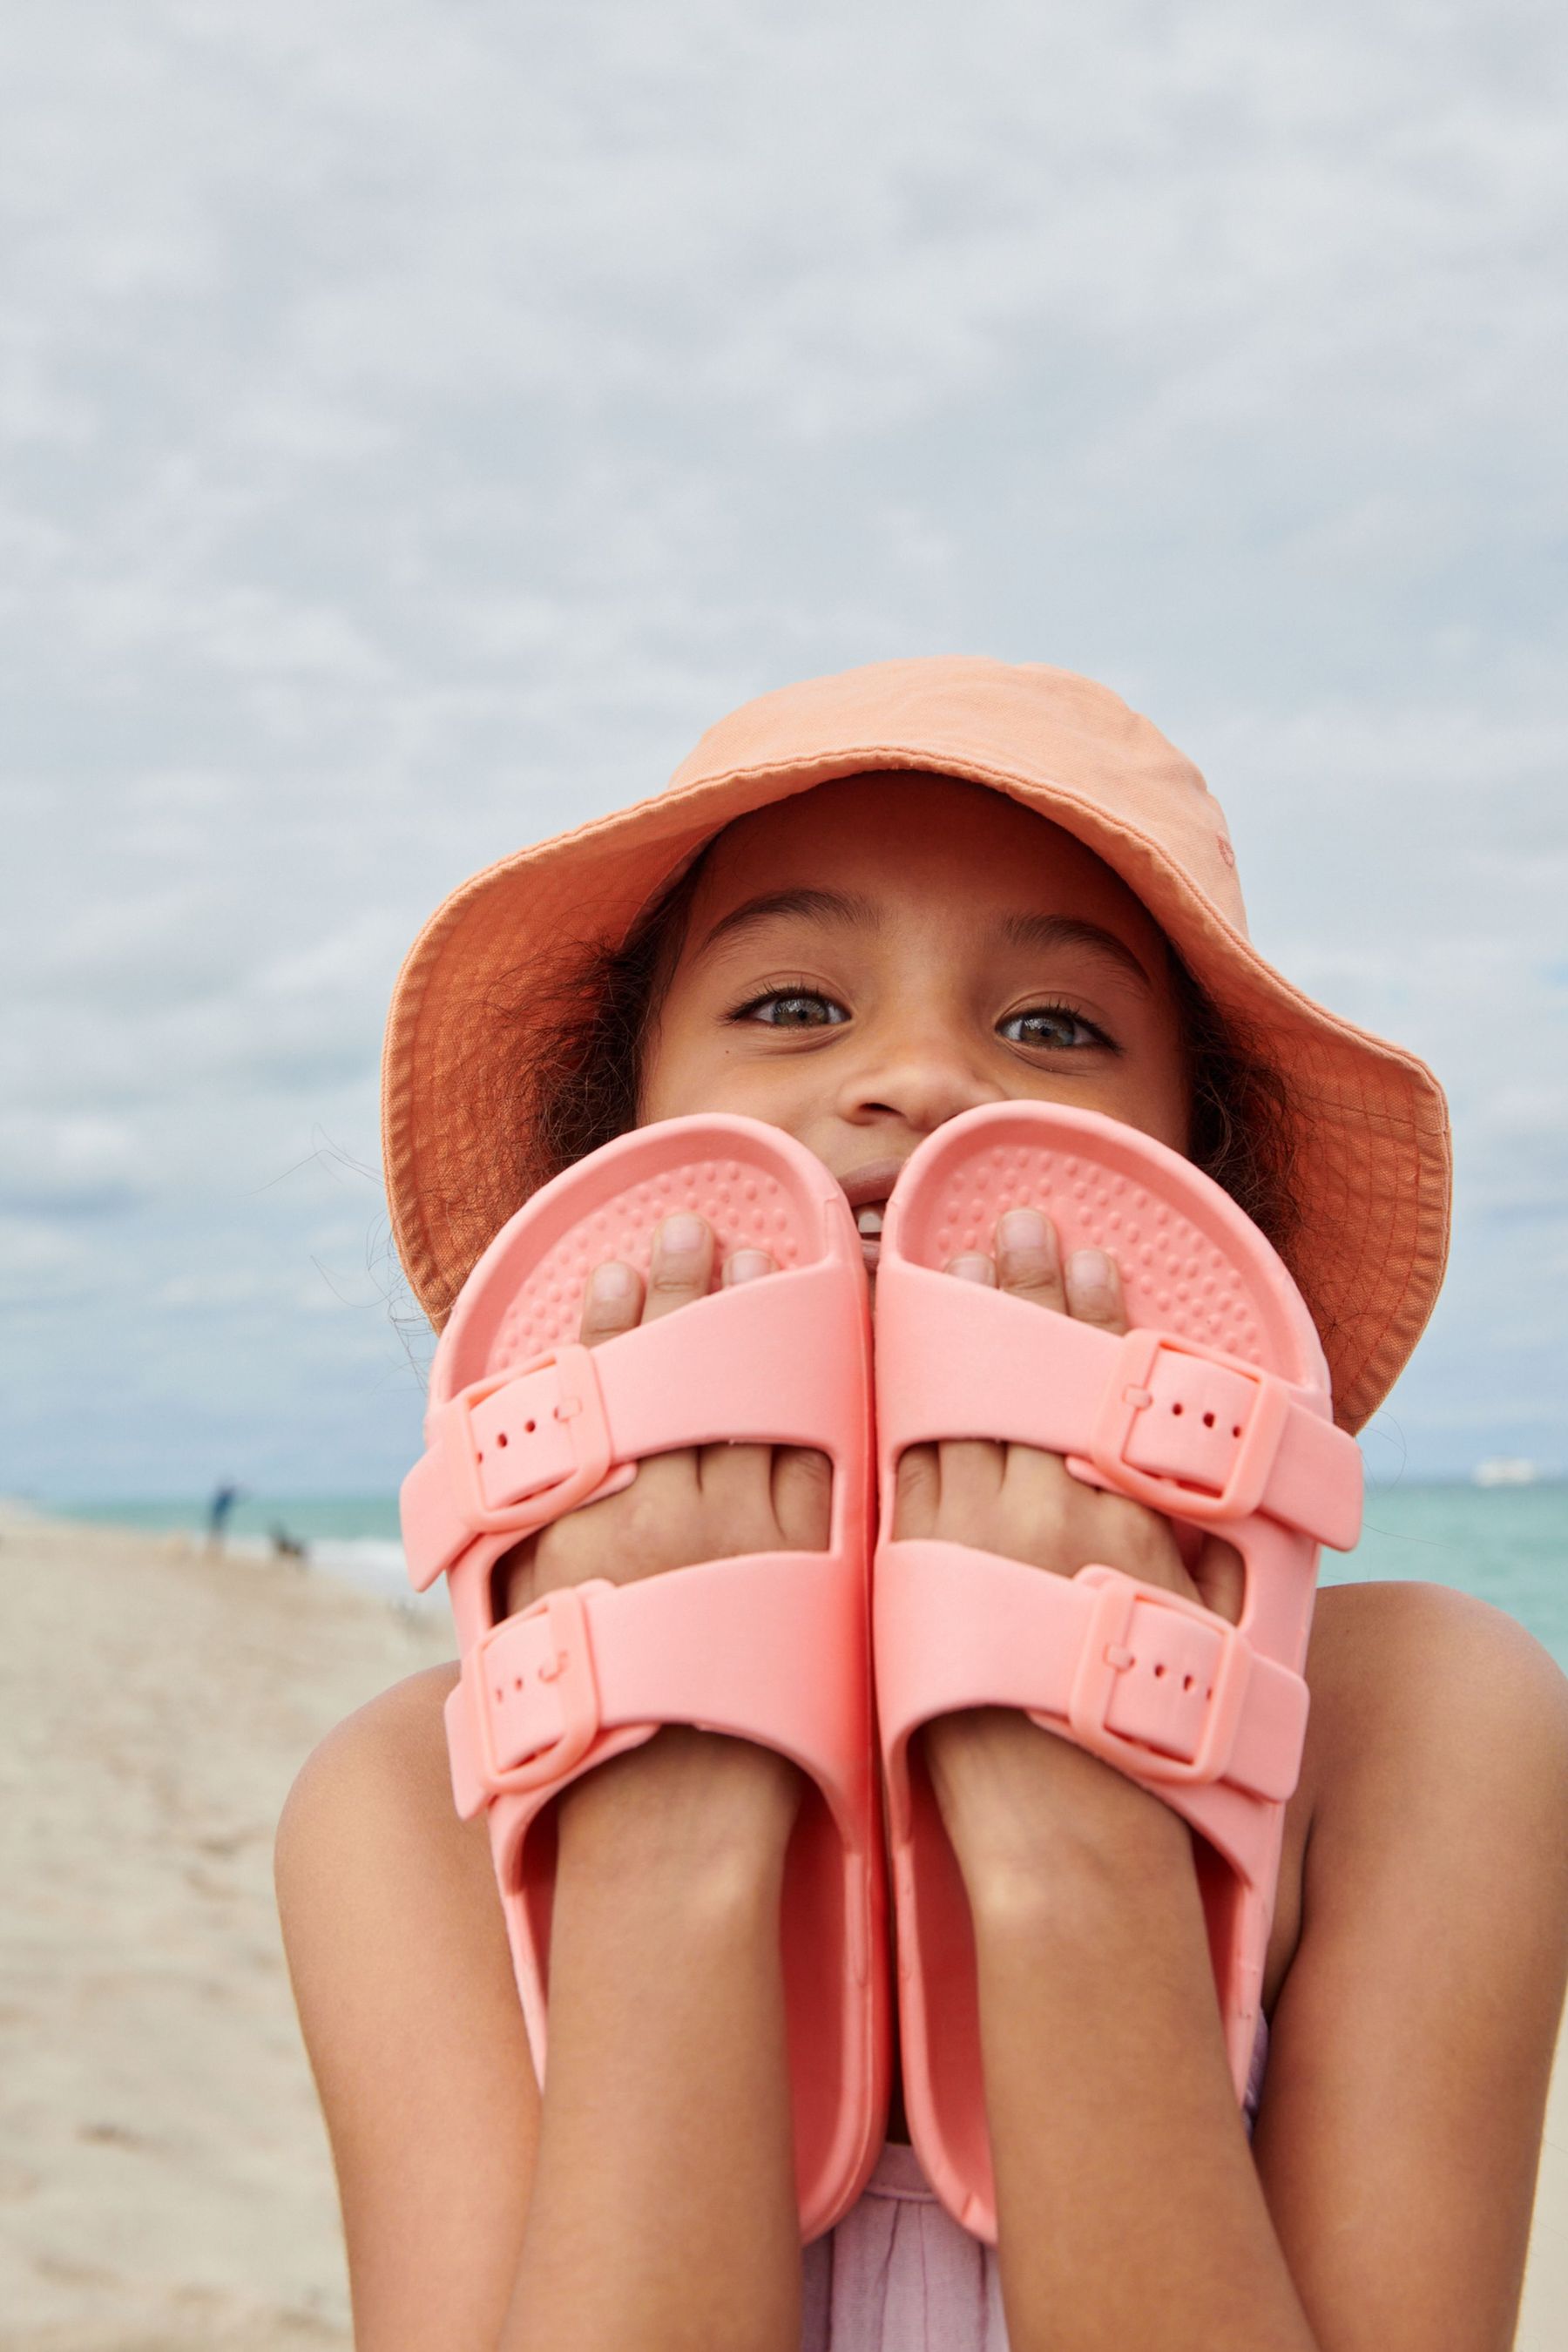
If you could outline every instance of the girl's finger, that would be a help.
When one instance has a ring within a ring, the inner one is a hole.
[[[719,1444],[700,1449],[695,1456],[698,1482],[702,1496],[726,1526],[734,1549],[765,1549],[772,1538],[772,1449],[763,1444]],[[725,1288],[776,1272],[776,1262],[764,1249],[748,1248],[734,1252],[721,1268],[721,1284]]]
[[[1210,1535],[1204,1538],[1192,1570],[1193,1580],[1204,1603],[1232,1624],[1238,1622],[1245,1595],[1245,1571],[1241,1556],[1235,1547],[1224,1538]]]
[[[772,1494],[773,1512],[784,1548],[794,1549],[825,1549],[828,1541],[833,1479],[832,1465],[827,1455],[816,1450],[798,1447],[778,1447],[772,1453]]]
[[[723,1531],[725,1556],[747,1549],[773,1549],[772,1449],[763,1443],[716,1443],[695,1450],[696,1481],[704,1504]]]
[[[900,1456],[896,1466],[892,1533],[894,1539],[926,1538],[935,1532],[941,1492],[938,1450],[935,1444],[926,1444],[909,1447]]]
[[[706,1221],[693,1213],[683,1213],[664,1220],[655,1234],[650,1271],[642,1320],[648,1322],[707,1295],[711,1280],[714,1246],[712,1232]]]
[[[1102,1250],[1088,1246],[1073,1252],[1067,1260],[1065,1273],[1067,1308],[1071,1317],[1119,1335],[1125,1332],[1128,1326],[1120,1273],[1113,1260]]]
[[[1000,1444],[988,1440],[945,1440],[939,1444],[941,1499],[944,1515],[950,1506],[961,1512],[993,1499],[1005,1468],[1005,1450]],[[992,1258],[981,1252],[966,1252],[950,1260],[945,1270],[950,1276],[996,1286],[997,1268]]]
[[[752,1247],[736,1251],[724,1264],[721,1277],[723,1286],[728,1287],[748,1280],[758,1278],[776,1271],[776,1262],[769,1253],[760,1248]]]
[[[640,1321],[646,1324],[706,1296],[710,1286],[714,1249],[712,1231],[703,1219],[692,1213],[681,1213],[666,1219],[655,1231]],[[692,1447],[682,1447],[648,1457],[639,1465],[636,1488],[646,1509],[675,1508],[699,1476],[698,1452]]]
[[[769,1549],[782,1540],[795,1549],[822,1549],[827,1540],[833,1474],[827,1457],[810,1450],[745,1443],[680,1449],[648,1459],[638,1471],[645,1501],[651,1496],[684,1504],[692,1484],[726,1534],[725,1551]],[[712,1270],[713,1236],[700,1218],[669,1219],[656,1235],[644,1321],[707,1293]],[[778,1262],[763,1249],[749,1248],[735,1252],[721,1267],[721,1283],[726,1288],[775,1273]],[[618,1324],[623,1328],[637,1319],[635,1313]]]
[[[1019,1208],[1006,1212],[999,1220],[996,1230],[996,1259],[1000,1288],[1008,1294],[1027,1298],[1059,1312],[1066,1312],[1067,1303],[1058,1243],[1053,1222],[1037,1209]]]
[[[769,1446],[705,1446],[699,1458],[699,1480],[705,1495],[721,1501],[728,1496],[736,1510],[745,1510],[745,1518],[763,1520],[773,1507],[773,1450]],[[737,1249],[725,1261],[719,1279],[730,1292],[740,1282],[759,1282],[763,1276],[778,1274],[778,1261],[765,1249]],[[771,1528],[756,1539],[760,1549],[771,1537]]]
[[[584,1297],[580,1325],[581,1343],[592,1347],[638,1325],[643,1300],[643,1283],[634,1268],[621,1261],[609,1261],[593,1269]]]

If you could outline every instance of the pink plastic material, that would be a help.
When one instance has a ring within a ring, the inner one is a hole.
[[[435,1356],[426,1418],[427,1451],[402,1491],[405,1552],[416,1587],[447,1573],[463,1662],[446,1709],[455,1796],[464,1817],[485,1811],[534,2065],[544,2080],[554,1842],[545,1808],[574,1778],[677,1722],[763,1742],[795,1759],[808,1783],[788,1854],[781,1912],[802,2238],[820,2235],[856,2200],[882,2146],[890,2060],[886,1929],[871,1709],[868,1582],[871,1458],[868,1319],[861,1243],[843,1192],[815,1156],[773,1127],[717,1115],[664,1122],[620,1138],[542,1190],[498,1235],[466,1283]],[[835,1476],[827,1549],[723,1559],[620,1584],[596,1578],[497,1620],[493,1570],[519,1539],[579,1505],[629,1483],[647,1454],[726,1441],[810,1446],[830,1457]],[[593,1266],[612,1257],[647,1270],[654,1228],[678,1211],[696,1211],[715,1228],[718,1265],[742,1245],[766,1248],[781,1271],[725,1289],[589,1350],[576,1344],[583,1293]]]
[[[1246,1564],[1239,1622],[1092,1561],[1068,1578],[946,1542],[881,1539],[873,1576],[874,1648],[897,1914],[903,2081],[912,2137],[927,2176],[956,2220],[994,2242],[996,2205],[984,2103],[974,1958],[966,1895],[912,1736],[937,1716],[983,1705],[1015,1706],[1151,1789],[1192,1823],[1226,2043],[1239,2099],[1253,2051],[1287,1801],[1298,1779],[1309,1702],[1302,1675],[1321,1541],[1348,1549],[1359,1533],[1362,1467],[1353,1440],[1333,1427],[1326,1367],[1311,1319],[1284,1265],[1234,1202],[1184,1159],[1134,1129],[1095,1115],[1037,1103],[989,1106],[945,1124],[906,1163],[886,1213],[878,1277],[876,1403],[884,1525],[890,1525],[895,1466],[910,1445],[966,1436],[1028,1444],[1062,1454],[1078,1476],[1158,1508],[1181,1528],[1223,1530]],[[994,1249],[997,1218],[1016,1205],[1046,1211],[1065,1252],[1095,1244],[1119,1263],[1132,1328],[1123,1339],[941,1270],[960,1252]]]

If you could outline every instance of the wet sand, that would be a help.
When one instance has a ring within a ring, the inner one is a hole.
[[[389,1684],[452,1653],[445,1617],[421,1618],[290,1565],[204,1558],[184,1540],[0,1517],[0,2352],[311,2352],[351,2343],[332,2169],[292,2010],[273,1906],[269,1857],[275,1820],[300,1762],[330,1726]],[[1568,2063],[1563,2063],[1550,2117],[1519,2352],[1562,2352],[1568,2344]]]

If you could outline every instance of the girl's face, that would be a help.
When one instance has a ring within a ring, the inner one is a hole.
[[[644,1121],[709,1110],[745,1114],[783,1129],[812,1150],[842,1183],[869,1240],[901,1164],[932,1129],[973,1106],[1009,1099],[1051,1100],[1101,1112],[1184,1150],[1190,1124],[1185,1064],[1163,935],[1133,895],[1093,854],[1047,820],[987,788],[924,774],[867,774],[826,784],[736,821],[716,842],[694,897],[687,935],[646,1055],[640,1110]]]

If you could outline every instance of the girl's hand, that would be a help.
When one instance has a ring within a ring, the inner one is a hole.
[[[1239,1614],[1243,1590],[1240,1557],[1222,1539],[1181,1535],[1163,1516],[1127,1498],[1088,1486],[1069,1473],[1061,1456],[1023,1445],[964,1440],[911,1448],[902,1456],[897,1475],[893,1535],[963,1543],[1069,1577],[1088,1563],[1104,1564],[1203,1603],[1235,1623]],[[1121,1336],[1128,1328],[1120,1274],[1114,1261],[1100,1250],[1078,1250],[1063,1267],[1054,1227],[1039,1212],[1015,1209],[998,1221],[995,1257],[975,1254],[952,1259],[948,1275],[994,1285],[1010,1294]]]
[[[831,1466],[824,1454],[799,1448],[721,1444],[672,1451],[642,1461],[634,1482],[619,1493],[570,1512],[510,1553],[498,1568],[504,1613],[515,1613],[551,1591],[600,1578],[622,1584],[670,1570],[745,1552],[822,1549],[829,1534]],[[760,1819],[787,1835],[803,1784],[797,1769],[775,1751],[750,1743],[672,1725],[644,1747],[597,1767],[565,1791],[562,1806],[578,1841],[589,1832],[645,1836],[652,1830],[684,1854],[725,1846],[728,1826],[743,1836]],[[590,1348],[703,1298],[710,1291],[714,1256],[713,1233],[703,1219],[689,1214],[668,1219],[655,1235],[650,1281],[617,1260],[597,1267],[590,1281],[580,1324],[580,1340]],[[771,1255],[752,1248],[735,1253],[722,1269],[726,1285],[776,1272]]]
[[[753,1551],[822,1549],[828,1538],[831,1471],[826,1456],[801,1448],[721,1444],[666,1453],[643,1461],[632,1484],[620,1493],[571,1512],[507,1556],[505,1610],[515,1612],[553,1589],[600,1577],[621,1584],[668,1570]],[[668,1219],[655,1235],[651,1276],[646,1286],[633,1267],[614,1260],[595,1269],[588,1286],[580,1325],[581,1341],[591,1348],[707,1297],[711,1282],[715,1240],[706,1221],[690,1214]],[[775,1260],[763,1250],[738,1251],[723,1267],[726,1285],[776,1272]]]
[[[921,1741],[937,1801],[976,1907],[1031,1903],[1072,1853],[1142,1870],[1169,1849],[1184,1858],[1187,1834],[1180,1818],[1109,1764],[1046,1732],[1016,1710],[987,1708],[950,1716],[927,1726]],[[1244,1583],[1240,1556],[1223,1539],[1177,1529],[1163,1516],[1130,1499],[1089,1486],[1072,1475],[1060,1456],[1027,1446],[974,1440],[910,1448],[898,1465],[893,1536],[956,1541],[1069,1577],[1088,1563],[1101,1563],[1205,1604],[1234,1623],[1239,1616]],[[1068,1314],[1119,1336],[1128,1328],[1119,1269],[1102,1251],[1079,1250],[1063,1267],[1054,1227],[1037,1212],[1016,1209],[999,1221],[994,1258],[977,1254],[952,1260],[949,1275],[994,1284],[1049,1311]]]

